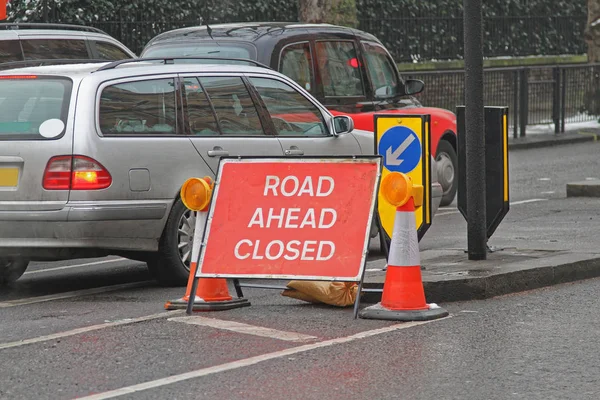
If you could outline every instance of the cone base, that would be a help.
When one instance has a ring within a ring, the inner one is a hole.
[[[196,298],[192,310],[195,311],[221,311],[250,306],[250,302],[245,298],[240,298],[223,301],[206,301]],[[165,305],[165,310],[170,310],[187,309],[188,301],[182,298],[176,300],[168,301]]]
[[[379,303],[375,305],[368,307],[360,311],[359,316],[364,319],[392,320],[393,321],[425,321],[437,319],[445,317],[449,315],[448,311],[440,307],[436,306],[421,310],[393,310],[385,308]]]

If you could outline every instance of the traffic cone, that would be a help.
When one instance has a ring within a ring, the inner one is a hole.
[[[250,302],[244,298],[233,299],[229,292],[226,279],[222,278],[199,278],[193,307],[193,311],[212,311],[225,310],[248,306],[250,306]],[[186,291],[185,295],[181,298],[173,300],[167,301],[164,306],[166,310],[186,309],[189,301],[193,284],[197,270],[197,261],[199,256],[203,238],[204,227],[207,219],[208,209],[208,205],[201,210],[196,212],[196,219],[194,232],[190,268]],[[210,178],[203,178],[210,184]]]
[[[423,321],[441,318],[448,316],[448,312],[435,304],[427,304],[422,283],[419,248],[415,219],[415,196],[418,204],[422,203],[422,186],[413,186],[408,177],[403,177],[408,187],[405,202],[397,206],[392,237],[389,252],[386,275],[381,302],[375,305],[363,309],[359,314],[361,318],[404,321]]]

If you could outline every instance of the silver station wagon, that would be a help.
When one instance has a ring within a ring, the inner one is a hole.
[[[30,261],[66,259],[117,255],[146,262],[153,276],[163,285],[185,285],[188,277],[195,215],[186,208],[178,197],[181,185],[190,177],[214,176],[221,155],[258,155],[281,156],[373,154],[372,132],[355,130],[351,118],[343,116],[335,117],[306,91],[284,75],[260,65],[179,63],[173,64],[138,59],[108,63],[71,64],[14,69],[0,72],[0,282],[12,282],[22,275]],[[434,211],[441,199],[433,198]]]

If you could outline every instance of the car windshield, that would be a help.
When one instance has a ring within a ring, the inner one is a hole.
[[[386,50],[377,43],[363,42],[363,48],[369,76],[374,87],[375,95],[378,98],[383,99],[396,97],[404,93],[403,82],[399,81],[396,68]]]
[[[43,78],[35,76],[0,76],[0,140],[50,139],[58,137],[63,134],[67,120],[67,113],[72,84],[69,79],[61,78]]]
[[[160,57],[201,57],[247,59],[255,59],[255,52],[251,46],[240,44],[229,43],[225,44],[219,44],[211,42],[204,44],[193,43],[187,44],[173,45],[153,46],[146,50],[141,56],[145,58]],[[182,60],[178,62],[200,63],[202,60]],[[245,62],[238,62],[244,65],[253,65],[253,64]],[[216,63],[222,63],[218,61],[212,60],[205,62]],[[224,64],[232,64],[232,61],[223,61]]]

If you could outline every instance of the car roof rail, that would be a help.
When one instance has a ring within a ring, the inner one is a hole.
[[[113,69],[123,64],[140,62],[151,61],[163,61],[166,66],[171,60],[170,64],[174,64],[174,60],[208,60],[231,61],[246,62],[251,63],[259,67],[269,69],[273,69],[268,66],[257,61],[249,59],[239,58],[206,57],[150,57],[148,58],[144,58],[128,59],[118,60],[106,65],[99,68],[95,72]]]
[[[72,24],[50,23],[32,23],[13,22],[9,23],[0,23],[0,29],[23,29],[21,28],[29,29],[56,29],[75,30],[106,34],[106,32],[98,28],[88,26]]]
[[[0,70],[3,70],[15,68],[31,67],[47,65],[73,64],[86,63],[103,63],[110,62],[110,60],[94,59],[89,59],[40,59],[32,60],[16,61],[0,63]]]

